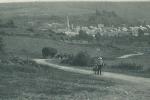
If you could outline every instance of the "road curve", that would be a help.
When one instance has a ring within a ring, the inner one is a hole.
[[[127,54],[116,58],[122,59],[127,58],[129,58],[130,57],[143,55],[145,53],[138,52],[134,54]]]
[[[133,76],[126,75],[114,73],[107,72],[103,72],[103,74],[101,76],[95,75],[97,77],[102,77],[111,78],[123,80],[131,82],[136,83],[143,85],[145,85],[149,87],[150,87],[150,78],[146,78]],[[45,65],[55,68],[66,71],[71,72],[77,73],[90,75],[94,75],[93,72],[93,71],[81,69],[77,68],[64,66],[51,63],[46,60],[48,59],[34,59],[35,62],[42,65]]]

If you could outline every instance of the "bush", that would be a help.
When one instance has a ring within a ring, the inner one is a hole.
[[[72,56],[68,56],[67,59],[64,59],[60,62],[64,64],[68,64],[72,65],[73,64],[74,56],[75,55],[70,55]]]
[[[33,32],[34,32],[34,29],[31,27],[26,29],[28,30],[26,31]]]
[[[82,66],[89,66],[90,64],[91,59],[90,55],[86,52],[80,51],[82,52],[80,52],[74,57],[73,61],[73,65]]]
[[[44,58],[49,57],[54,57],[57,53],[57,49],[50,47],[44,47],[42,50],[42,54]]]
[[[62,60],[61,63],[65,64],[69,64],[75,66],[92,66],[92,65],[94,61],[93,62],[94,58],[91,58],[89,54],[86,52],[80,51],[82,52],[77,53],[75,56],[73,55],[68,56],[67,58]]]

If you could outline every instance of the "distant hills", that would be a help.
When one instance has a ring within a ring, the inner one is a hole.
[[[66,15],[71,16],[71,19],[75,19],[75,18],[79,19],[73,22],[76,22],[82,20],[85,24],[88,20],[89,24],[89,17],[94,16],[96,11],[97,10],[101,12],[105,11],[108,12],[112,12],[115,14],[113,16],[109,16],[105,15],[105,20],[110,20],[115,21],[119,20],[122,22],[134,22],[145,23],[149,24],[150,22],[150,12],[149,14],[150,8],[150,2],[39,2],[41,3],[36,2],[32,3],[16,3],[0,4],[0,17],[1,19],[12,18],[17,18],[15,19],[24,18],[34,18],[32,19],[41,18],[49,18],[52,16],[61,16],[64,20]],[[99,15],[101,18],[103,17]]]

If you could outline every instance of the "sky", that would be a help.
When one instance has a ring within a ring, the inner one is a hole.
[[[150,1],[150,0],[0,0],[0,3],[4,3],[15,2],[38,2],[41,1],[39,2],[46,1],[110,1],[114,2],[127,1]]]

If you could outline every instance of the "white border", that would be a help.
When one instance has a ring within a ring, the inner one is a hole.
[[[0,3],[8,3],[21,2],[70,2],[68,1],[75,2],[80,2],[78,1],[83,2],[149,2],[150,0],[0,0]]]

